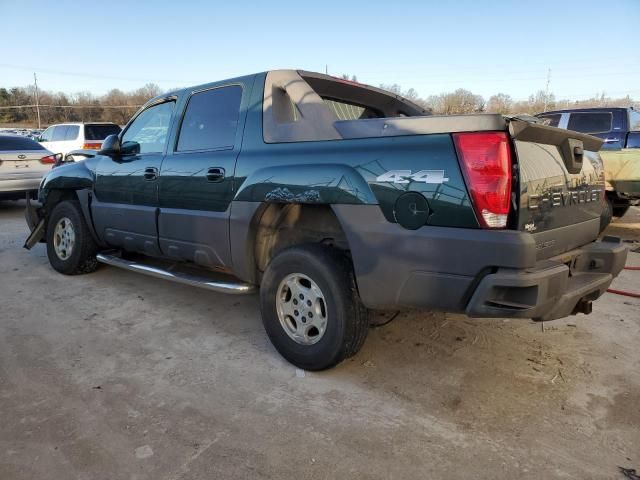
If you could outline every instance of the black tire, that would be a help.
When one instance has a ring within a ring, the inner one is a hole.
[[[267,267],[262,280],[260,292],[261,309],[263,324],[271,341],[280,354],[292,364],[305,370],[316,371],[330,368],[358,352],[365,341],[368,331],[368,312],[361,302],[358,295],[351,263],[345,254],[333,248],[317,244],[308,244],[288,248],[277,254]],[[290,274],[301,274],[314,281],[321,291],[326,302],[326,329],[318,341],[310,345],[302,345],[291,338],[280,321],[276,305],[278,292],[281,282]]]
[[[84,219],[79,202],[67,200],[61,202],[55,206],[49,217],[46,232],[47,255],[51,265],[56,271],[68,275],[72,275],[90,273],[96,270],[98,263],[96,259],[97,246]],[[66,258],[61,258],[56,252],[55,245],[56,227],[63,218],[69,219],[75,238],[72,247]]]
[[[624,205],[620,206],[613,206],[612,211],[612,213],[613,217],[620,218],[624,216],[626,214],[630,207],[630,205]]]
[[[602,233],[612,221],[613,213],[613,203],[611,199],[607,196],[604,204],[603,209],[600,220],[600,233]]]

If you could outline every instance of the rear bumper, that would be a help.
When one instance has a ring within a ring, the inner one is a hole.
[[[627,257],[627,247],[617,238],[606,237],[603,241],[594,242],[582,248],[569,252],[561,257],[537,262],[534,268],[522,270],[500,269],[483,277],[476,288],[465,310],[466,314],[473,317],[503,317],[532,318],[538,320],[550,320],[564,317],[576,313],[590,313],[591,302],[600,297],[623,268]]]
[[[386,221],[378,206],[338,205],[333,207],[349,241],[360,296],[365,306],[374,309],[387,309],[404,307],[464,313],[473,317],[509,317],[548,320],[580,312],[588,313],[591,302],[604,293],[613,279],[623,269],[628,249],[617,239],[595,242],[547,260],[537,260],[535,237],[527,232],[431,227],[411,231]]]

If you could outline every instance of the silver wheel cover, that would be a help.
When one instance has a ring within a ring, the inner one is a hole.
[[[309,277],[300,273],[293,273],[285,277],[280,283],[276,292],[276,307],[279,320],[282,327],[289,337],[297,343],[303,345],[312,345],[320,341],[326,331],[328,316],[326,300],[323,293],[317,284]]]
[[[54,229],[53,242],[54,251],[59,259],[65,261],[71,256],[75,243],[75,231],[73,223],[66,217],[62,217],[57,223]]]

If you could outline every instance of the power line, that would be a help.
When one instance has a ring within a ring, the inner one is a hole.
[[[79,72],[73,72],[50,69],[36,68],[38,67],[9,64],[0,64],[0,67],[9,69],[37,71],[41,73],[47,73],[57,75],[82,77],[87,78],[124,81],[131,82],[152,83],[157,82],[181,84],[186,83],[184,79],[180,80],[172,79],[153,79],[155,80],[138,78],[98,75]],[[188,82],[196,84],[197,82]]]

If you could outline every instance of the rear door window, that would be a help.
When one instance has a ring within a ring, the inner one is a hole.
[[[65,140],[68,141],[76,140],[78,138],[79,132],[79,126],[77,125],[69,125],[71,126],[67,126],[67,129],[65,135]]]
[[[85,136],[85,140],[104,140],[108,136],[114,134],[119,134],[121,130],[120,126],[114,125],[107,124],[103,125],[85,125],[84,128]]]
[[[181,126],[176,150],[180,152],[190,151],[211,150],[232,149],[234,145],[239,116],[242,93],[242,86],[229,86],[204,91],[193,94],[188,103]]]
[[[571,113],[567,129],[590,134],[601,133],[605,133],[611,131],[612,123],[612,114],[609,112],[582,112],[578,113]]]

